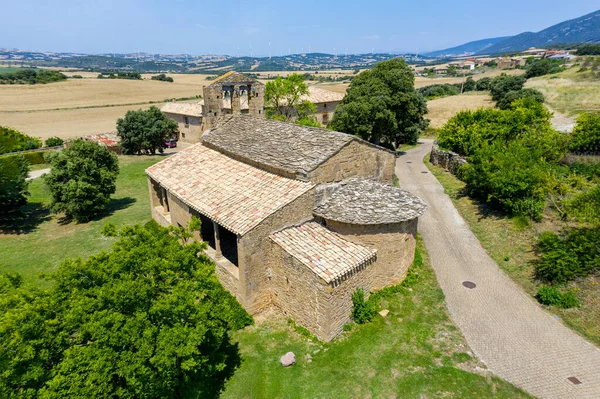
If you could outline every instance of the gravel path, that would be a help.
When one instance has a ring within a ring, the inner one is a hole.
[[[600,398],[600,350],[563,325],[559,320],[545,311],[498,268],[497,264],[490,258],[459,214],[437,180],[422,162],[424,156],[430,152],[433,140],[422,140],[423,144],[409,151],[397,160],[396,171],[401,186],[424,199],[429,204],[429,209],[419,222],[419,230],[422,235],[439,283],[445,294],[447,306],[454,321],[464,334],[470,347],[494,374],[541,398]],[[466,280],[476,283],[476,288],[470,289],[462,285]],[[582,384],[575,384],[569,380],[570,376],[577,378]]]
[[[38,178],[50,172],[51,169],[49,168],[45,169],[42,169],[34,171],[30,171],[28,176],[26,180],[30,180]]]

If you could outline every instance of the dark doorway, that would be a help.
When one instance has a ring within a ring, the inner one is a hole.
[[[220,245],[221,251],[223,256],[236,266],[238,266],[237,236],[237,235],[230,231],[219,225],[219,231]]]
[[[215,234],[213,221],[203,215],[198,213],[194,215],[201,220],[201,228],[200,233],[202,241],[207,242],[208,246],[214,250],[216,248],[215,241]]]

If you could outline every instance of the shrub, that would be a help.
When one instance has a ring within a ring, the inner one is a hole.
[[[590,113],[585,113],[580,115],[577,119],[577,123],[571,136],[570,149],[573,151],[577,151],[588,152],[586,151],[596,152],[600,151],[600,112],[594,112]]]
[[[45,156],[51,152],[52,151],[37,151],[35,152],[27,152],[22,154],[23,158],[24,158],[28,161],[30,165],[34,165],[43,164],[47,162]]]
[[[26,179],[29,172],[29,164],[23,156],[17,155],[9,156],[0,157],[0,213],[7,212],[18,206],[26,203],[26,197],[28,194],[28,182]]]
[[[538,279],[552,283],[561,284],[574,280],[579,277],[584,277],[592,274],[600,270],[600,231],[600,227],[574,229],[566,232],[559,236],[551,231],[542,233],[536,244],[536,250],[539,255],[538,259],[535,263],[535,272]]]
[[[376,311],[372,303],[365,300],[364,292],[362,288],[358,288],[352,295],[353,308],[352,313],[352,317],[355,322],[359,324],[363,324],[371,321],[374,316]]]
[[[542,93],[536,89],[527,88],[527,89],[516,90],[507,92],[506,94],[497,101],[497,107],[500,109],[507,109],[512,108],[512,104],[516,101],[522,99],[529,99],[539,103],[543,103],[545,99]]]
[[[52,147],[59,146],[63,145],[64,141],[64,140],[58,137],[49,137],[45,142],[46,147]]]
[[[151,76],[151,80],[155,80],[168,82],[172,82],[174,81],[172,77],[168,77],[163,73],[155,76]]]
[[[578,220],[582,222],[597,223],[600,221],[600,184],[590,189],[577,194],[565,202],[565,209],[568,215],[575,217]]]
[[[522,76],[511,76],[503,74],[492,79],[490,90],[491,92],[492,98],[495,102],[499,100],[510,91],[517,91],[522,89],[525,83],[526,78]]]
[[[552,60],[544,58],[544,59],[533,60],[530,64],[525,74],[525,79],[546,75],[552,73],[557,73],[563,71],[564,69],[561,65],[563,61],[557,60]]]
[[[539,302],[545,305],[556,306],[563,308],[568,308],[579,307],[580,303],[575,293],[571,291],[563,293],[557,288],[552,286],[542,286],[538,291],[536,297]]]
[[[491,89],[492,80],[493,79],[489,77],[485,77],[476,81],[476,83],[475,90],[480,91],[487,91]]]
[[[79,222],[86,222],[106,208],[110,201],[110,195],[116,191],[116,181],[119,170],[117,157],[104,147],[94,142],[79,139],[71,142],[70,146],[62,151],[51,153],[48,157],[52,167],[51,171],[43,177],[51,192],[52,199],[50,206],[54,212],[64,212],[67,217],[72,218]]]
[[[27,135],[10,127],[0,126],[0,154],[22,151],[40,148],[42,144],[41,140]]]

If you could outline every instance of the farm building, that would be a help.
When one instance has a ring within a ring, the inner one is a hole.
[[[191,142],[198,142],[204,130],[203,117],[203,107],[204,101],[203,100],[193,103],[184,103],[170,102],[161,107],[161,111],[168,117],[174,120],[178,123],[178,127],[179,133],[177,139],[182,141]]]
[[[391,152],[347,134],[244,115],[226,115],[215,121],[216,126],[202,136],[198,143],[148,168],[147,172],[153,218],[162,225],[186,225],[194,215],[203,222],[197,238],[208,243],[208,254],[215,261],[217,278],[253,314],[274,305],[322,340],[329,341],[340,333],[350,318],[353,292],[360,287],[367,293],[401,282],[413,260],[418,219],[427,208],[421,199],[393,185],[395,155]]]
[[[100,134],[95,134],[82,137],[85,140],[94,142],[102,146],[106,147],[109,151],[117,154],[121,154],[120,147],[119,148],[120,139],[116,133],[98,133]],[[68,142],[67,145],[68,148]]]

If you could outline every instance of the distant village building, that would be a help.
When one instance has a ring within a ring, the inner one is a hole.
[[[179,140],[189,142],[198,142],[201,136],[204,131],[203,114],[204,101],[202,99],[201,101],[192,103],[174,102],[167,103],[160,109],[168,117],[174,120],[178,123],[178,128],[179,134],[177,138]]]
[[[448,73],[448,68],[445,66],[437,66],[433,68],[433,70],[434,74],[439,75],[444,75]]]
[[[201,232],[195,237],[208,243],[208,255],[215,261],[217,278],[252,314],[273,305],[325,342],[334,338],[350,320],[353,293],[359,288],[369,292],[402,282],[414,257],[418,219],[427,208],[421,199],[393,185],[395,154],[351,135],[323,129],[310,128],[248,115],[222,115],[198,143],[154,165],[147,169],[152,216],[161,225],[186,225],[194,215],[202,221]]]
[[[518,57],[508,58],[504,57],[506,58],[499,58],[496,60],[498,68],[501,69],[514,69],[518,67],[522,67],[526,65],[526,58],[522,57]]]

